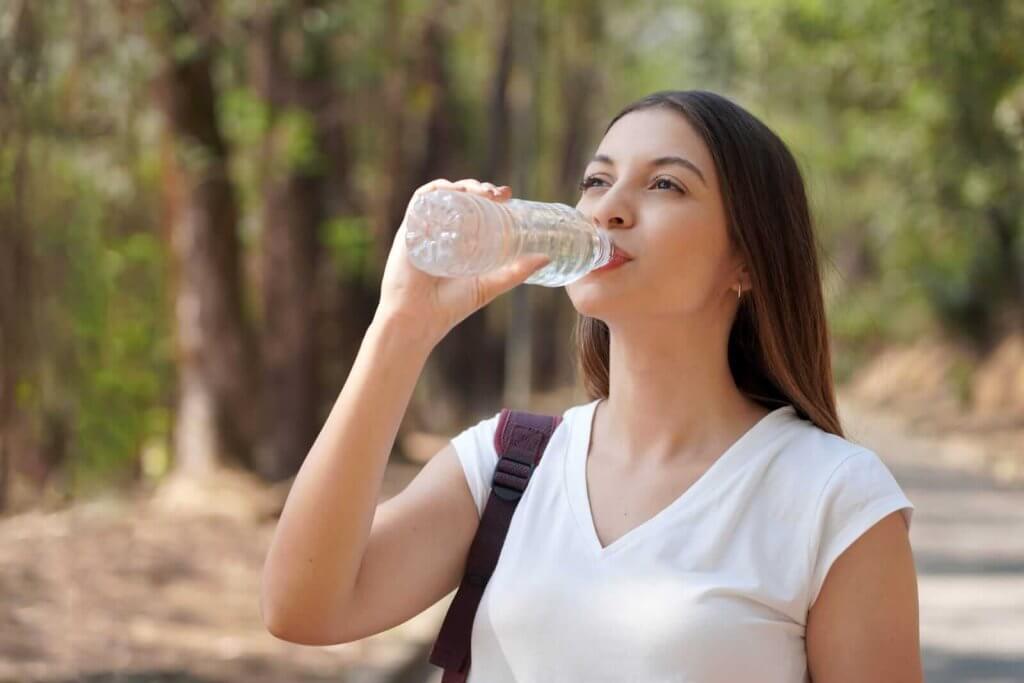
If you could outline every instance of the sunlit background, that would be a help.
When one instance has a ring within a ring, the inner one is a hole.
[[[473,178],[512,186],[515,197],[575,204],[579,178],[610,117],[631,100],[659,89],[709,89],[729,96],[767,122],[796,152],[811,194],[819,239],[841,412],[850,438],[877,449],[917,507],[912,535],[920,577],[922,643],[928,681],[1024,681],[1024,62],[1024,1],[887,0],[491,1],[0,0],[0,681],[428,681],[437,671],[423,663],[447,602],[392,631],[349,645],[308,649],[276,640],[261,627],[258,610],[259,571],[289,484],[339,392],[375,309],[385,259],[413,189],[434,178]],[[384,480],[386,497],[400,490],[448,437],[507,405],[555,413],[583,400],[570,336],[575,313],[563,290],[524,285],[465,321],[434,350],[409,407]]]

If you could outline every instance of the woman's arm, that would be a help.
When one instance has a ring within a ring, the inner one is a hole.
[[[263,570],[260,607],[264,622],[273,633],[298,635],[326,633],[334,629],[352,594],[367,545],[388,457],[418,378],[434,344],[429,340],[383,316],[374,320],[364,338],[351,371],[328,418],[305,459],[292,486],[272,540]]]
[[[836,559],[808,616],[806,640],[809,673],[814,683],[861,683],[865,681],[884,681],[888,683],[923,683],[919,636],[919,611],[916,574],[907,526],[902,514],[897,511],[884,518],[866,532]]]
[[[453,490],[452,483],[464,477],[452,450],[385,510],[370,557],[375,571],[391,572],[411,559],[429,565],[409,592],[403,593],[404,603],[382,602],[379,576],[367,580],[359,600],[355,599],[360,570],[370,544],[378,498],[387,460],[415,386],[429,354],[454,326],[527,278],[551,260],[546,254],[528,254],[505,266],[478,276],[447,278],[431,275],[414,267],[407,254],[405,221],[392,242],[381,285],[381,296],[377,311],[338,399],[304,461],[289,492],[263,567],[260,610],[270,632],[287,639],[311,644],[363,632],[407,615],[458,579],[460,566],[477,521],[466,484]],[[440,178],[419,188],[415,194],[441,189],[471,193],[498,201],[508,201],[512,190],[469,179],[453,183]],[[432,553],[423,549],[432,536],[418,533],[419,542],[406,542],[410,535],[433,522],[445,524]],[[431,508],[426,519],[419,513],[423,508]]]

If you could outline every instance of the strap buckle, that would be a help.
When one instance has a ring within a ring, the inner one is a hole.
[[[504,455],[498,461],[492,481],[492,490],[495,495],[508,502],[517,502],[522,496],[536,463],[523,463]]]

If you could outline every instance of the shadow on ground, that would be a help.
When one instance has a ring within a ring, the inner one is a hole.
[[[1021,683],[1024,679],[1024,658],[1009,658],[983,657],[959,654],[931,648],[923,648],[923,654],[925,665],[925,681],[955,681],[963,683]]]

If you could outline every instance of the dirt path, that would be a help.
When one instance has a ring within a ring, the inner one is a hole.
[[[964,442],[910,432],[907,419],[867,408],[847,399],[840,407],[850,437],[874,450],[884,459],[916,508],[910,534],[918,570],[922,649],[927,683],[1024,682],[1024,485],[1003,483],[964,452]]]
[[[437,683],[440,674],[424,660],[451,597],[401,627],[355,644],[323,648],[303,647],[278,641],[263,630],[258,613],[259,574],[275,522],[263,492],[216,482],[206,494],[180,491],[170,497],[107,501],[50,514],[26,513],[0,521],[0,683],[56,682],[278,683],[282,682]],[[922,645],[929,683],[1024,681],[1024,486],[1001,484],[984,473],[966,470],[962,442],[914,436],[907,420],[842,399],[839,405],[850,437],[879,452],[917,507],[911,535],[919,570]],[[384,496],[394,495],[415,472],[415,465],[395,465],[388,470]],[[183,506],[203,513],[175,511],[173,501],[191,496],[208,502]]]
[[[441,604],[402,627],[357,643],[332,647],[305,647],[278,641],[263,629],[258,610],[259,575],[275,521],[228,517],[221,514],[172,514],[146,497],[133,500],[113,500],[49,514],[26,513],[0,521],[0,682],[181,683],[312,683],[327,682],[376,683],[392,680],[415,647],[429,635],[421,630],[445,606]],[[410,476],[415,467],[398,465],[388,472],[388,496]]]

